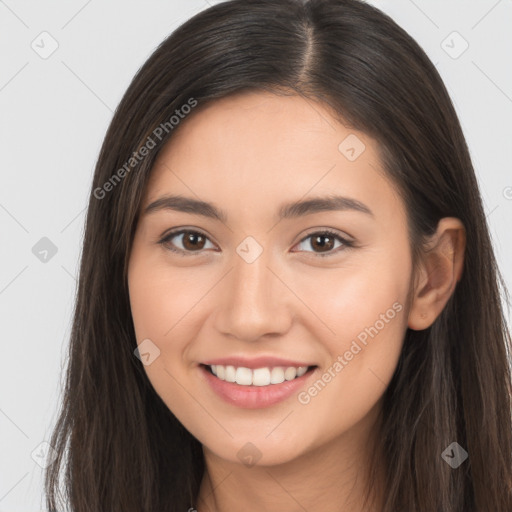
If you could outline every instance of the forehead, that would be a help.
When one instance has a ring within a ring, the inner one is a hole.
[[[281,96],[267,92],[255,92],[251,91],[237,94],[211,102],[203,106],[199,105],[179,127],[162,154],[163,159],[196,158],[209,159],[220,167],[227,165],[232,166],[234,160],[238,160],[238,173],[244,172],[257,158],[261,163],[260,175],[267,169],[270,173],[276,164],[282,169],[285,162],[296,166],[306,157],[306,164],[313,159],[320,163],[325,161],[332,162],[338,155],[338,140],[347,129],[333,118],[324,105],[309,99],[305,99],[297,95]]]
[[[287,199],[294,200],[308,195],[342,194],[373,205],[372,209],[400,207],[396,191],[383,172],[379,159],[377,142],[365,134],[347,127],[334,118],[327,107],[318,102],[298,96],[282,96],[266,92],[245,92],[214,101],[197,109],[183,121],[157,159],[147,189],[146,204],[160,195],[168,193],[190,195],[214,201],[220,205],[235,206],[245,211],[268,208]]]

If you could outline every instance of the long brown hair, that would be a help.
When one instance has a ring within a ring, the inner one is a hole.
[[[50,510],[60,509],[60,500],[65,500],[74,512],[184,512],[195,502],[204,468],[201,444],[183,427],[153,389],[137,356],[127,285],[127,265],[141,201],[155,158],[180,125],[172,126],[171,115],[196,100],[198,106],[243,90],[263,90],[321,100],[352,127],[377,139],[384,168],[404,200],[408,213],[412,252],[416,256],[443,216],[459,217],[466,229],[467,245],[463,275],[444,310],[431,327],[422,331],[407,330],[400,360],[384,398],[381,441],[387,472],[384,512],[504,512],[512,510],[512,430],[510,356],[511,341],[504,317],[500,292],[507,293],[495,259],[477,182],[464,136],[451,101],[438,72],[415,41],[379,9],[356,0],[232,0],[204,10],[176,29],[156,50],[135,76],[110,123],[97,163],[89,202],[63,400],[51,442],[58,456],[45,475],[46,504]],[[469,458],[454,470],[440,456],[454,440],[468,452]]]

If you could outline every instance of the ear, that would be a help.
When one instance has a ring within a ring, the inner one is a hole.
[[[462,274],[466,241],[466,234],[464,226],[458,218],[447,217],[440,220],[436,232],[429,241],[421,256],[416,273],[412,299],[408,320],[408,327],[414,330],[422,330],[427,328],[432,324],[442,311],[455,289],[457,283],[460,279]]]

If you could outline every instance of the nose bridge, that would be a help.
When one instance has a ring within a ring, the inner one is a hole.
[[[247,301],[255,305],[259,302],[263,303],[268,301],[263,301],[263,299],[269,299],[272,286],[270,281],[273,276],[268,268],[270,263],[267,256],[260,255],[254,262],[248,262],[241,258],[235,261],[232,277],[233,282],[232,289],[233,300],[242,304]]]
[[[247,300],[255,305],[263,299],[269,296],[272,286],[271,280],[272,274],[267,267],[272,266],[271,257],[271,251],[263,247],[254,237],[248,236],[236,247],[236,254],[233,259],[234,266],[232,278],[233,284],[232,292],[234,303],[238,300],[244,301]]]
[[[283,285],[270,269],[272,266],[271,251],[259,250],[250,239],[245,246],[242,242],[238,247],[233,259],[233,267],[226,280],[222,292],[223,296],[217,305],[222,309],[218,313],[218,329],[226,334],[230,334],[240,339],[253,340],[269,333],[281,332],[288,327],[289,320],[284,293]]]

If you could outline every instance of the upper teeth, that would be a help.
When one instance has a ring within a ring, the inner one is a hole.
[[[304,366],[300,367],[288,367],[258,368],[253,370],[245,367],[240,367],[217,365],[211,365],[210,367],[213,373],[221,380],[247,386],[251,385],[258,386],[265,386],[271,384],[280,384],[286,380],[289,381],[306,373],[308,367]]]

